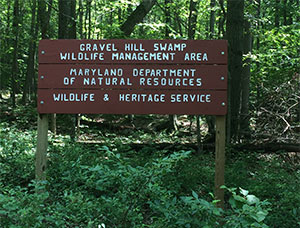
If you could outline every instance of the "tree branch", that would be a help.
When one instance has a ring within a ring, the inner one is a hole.
[[[128,36],[133,32],[135,25],[143,21],[144,18],[147,14],[152,8],[156,3],[156,0],[143,0],[139,6],[135,9],[120,28],[123,32],[125,36]]]

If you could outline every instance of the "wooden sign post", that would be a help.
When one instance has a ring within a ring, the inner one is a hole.
[[[39,46],[38,102],[39,119],[38,124],[38,141],[36,161],[36,179],[45,179],[48,123],[47,113],[86,114],[99,113],[106,114],[167,114],[216,115],[216,156],[215,195],[220,201],[220,207],[224,204],[224,194],[220,186],[224,184],[225,138],[225,116],[227,112],[227,41],[222,40],[78,40],[41,40]]]

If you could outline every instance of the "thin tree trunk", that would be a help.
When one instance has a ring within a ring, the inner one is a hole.
[[[242,88],[242,92],[241,113],[241,119],[240,134],[238,135],[247,135],[249,132],[249,104],[250,84],[250,79],[251,59],[252,58],[248,57],[244,60],[243,69]],[[251,54],[252,46],[252,36],[250,30],[250,22],[246,20],[245,21],[244,44],[243,43],[244,48],[244,53],[245,55],[249,55]]]
[[[300,96],[298,96],[298,104],[297,117],[296,122],[300,122],[300,104],[299,106],[300,102]],[[297,78],[298,82],[300,82],[300,72],[298,71],[299,72],[295,74],[298,74],[295,76],[299,78]],[[298,83],[298,91],[300,91],[300,83]]]
[[[83,33],[83,3],[82,1],[84,0],[79,0],[79,14],[78,12],[79,18],[79,31],[80,39],[83,39],[84,38]]]
[[[76,39],[76,0],[71,0],[70,5],[71,3],[70,12],[70,25],[68,26],[69,28],[69,38],[74,39]],[[76,140],[78,137],[80,133],[80,127],[79,129],[80,123],[80,118],[79,114],[75,114],[73,117],[74,124],[73,127],[71,137],[74,140]]]
[[[296,22],[300,22],[300,14],[298,13],[296,17]],[[297,0],[296,5],[296,6],[299,10],[300,6],[300,0]]]
[[[229,101],[230,115],[228,115],[229,119],[229,124],[227,124],[230,129],[228,136],[229,138],[236,137],[238,132],[239,126],[239,121],[240,117],[239,114],[241,102],[240,96],[241,94],[241,84],[242,66],[243,44],[243,30],[244,4],[244,0],[228,0],[227,5],[228,12],[227,15],[227,30],[226,34],[227,36],[229,48],[228,58],[229,80]]]
[[[176,12],[175,18],[176,22],[176,29],[178,34],[179,32],[180,36],[183,36],[182,25],[180,24],[182,24],[179,14],[179,12]]]
[[[11,16],[10,12],[11,6],[11,0],[8,0],[7,3],[7,8],[6,27],[4,31],[4,32],[6,35],[6,37],[2,37],[3,39],[3,50],[7,50],[10,45],[9,39],[8,38],[11,25]],[[6,88],[5,86],[7,83],[4,76],[4,67],[1,67],[0,70],[0,81],[1,79],[0,86],[0,95],[2,98],[1,90]],[[1,63],[4,64],[10,64],[10,59],[6,51],[3,51],[1,52],[3,56],[1,60]]]
[[[91,6],[92,0],[88,0],[87,11],[88,9],[88,39],[91,39]]]
[[[197,15],[197,10],[198,0],[190,0],[189,12],[188,25],[188,38],[190,39],[194,39],[196,29]]]
[[[275,5],[275,27],[279,28],[279,17],[280,19],[279,10],[280,0],[276,0]]]
[[[171,38],[169,37],[170,35],[170,25],[171,21],[170,14],[170,6],[171,0],[165,0],[165,38],[167,39]]]
[[[165,9],[164,11],[165,15],[165,39],[170,39],[170,27],[171,21],[170,12],[170,8],[171,0],[165,0]],[[169,126],[170,130],[174,130],[176,131],[178,130],[177,121],[177,116],[175,115],[169,115]]]
[[[224,0],[218,0],[222,13],[221,13],[219,21],[219,32],[218,37],[221,38],[226,36],[224,26],[225,22],[227,18],[226,10],[225,9],[224,4]]]
[[[18,52],[19,32],[19,0],[15,0],[14,3],[14,9],[13,16],[14,14],[13,23],[13,33],[14,37],[13,44],[13,59],[11,71],[11,82],[12,92],[11,96],[12,102],[12,107],[15,108],[16,104],[16,80],[18,72],[18,61],[17,63],[18,56]]]
[[[51,15],[52,5],[52,0],[49,1],[48,10],[47,9],[46,1],[44,0],[38,0],[38,18],[40,23],[41,33],[42,39],[47,39],[50,37],[49,34],[49,24]],[[57,130],[55,129],[57,128],[56,123],[56,114],[50,114],[49,117],[50,124],[49,127],[52,133],[55,135]]]
[[[58,38],[61,39],[76,39],[76,0],[59,0],[59,25]],[[77,115],[72,115],[71,120],[73,122],[70,135],[71,135],[72,140],[76,140],[77,125],[78,121],[77,120]]]
[[[287,0],[283,0],[283,25],[287,25],[288,24],[287,21],[287,9],[288,11],[287,6],[288,8],[287,4]]]
[[[215,10],[213,9],[215,6],[216,2],[215,0],[211,0],[210,3],[211,10],[210,13],[209,34],[210,39],[213,39],[215,36]]]
[[[68,28],[70,17],[69,19],[70,13],[70,1],[68,0],[59,0],[58,3],[59,10],[58,21],[58,39],[65,39],[69,37],[69,28]]]
[[[29,90],[30,92],[29,88],[31,84],[32,80],[32,78],[34,75],[35,70],[34,69],[34,59],[35,55],[37,34],[35,30],[36,24],[36,0],[33,0],[32,5],[32,9],[31,14],[32,18],[31,19],[31,28],[30,30],[31,38],[29,42],[29,53],[27,63],[26,77],[23,94],[22,100],[23,104],[26,104],[28,96]]]
[[[118,9],[118,24],[121,25],[122,21],[122,9],[120,6]]]
[[[48,35],[48,25],[47,20],[48,22],[47,15],[46,4],[45,0],[38,0],[38,11],[40,23],[42,39],[46,39],[49,38]]]
[[[190,0],[189,10],[188,27],[188,37],[189,39],[193,39],[195,38],[195,34],[197,22],[197,12],[198,0]],[[196,115],[196,125],[197,143],[198,152],[199,154],[202,150],[202,141],[201,136],[200,121],[201,117],[198,115]]]
[[[123,33],[124,36],[129,37],[132,32],[133,32],[135,25],[143,21],[143,20],[147,14],[152,8],[155,5],[156,1],[157,0],[143,0],[139,6],[133,11],[132,12],[131,7],[128,7],[128,13],[130,13],[130,14],[126,21],[121,25],[120,29]],[[135,115],[128,115],[128,116],[130,123],[133,123],[133,116]]]
[[[201,116],[197,115],[196,118],[196,125],[197,141],[197,152],[200,154],[203,150],[203,146],[201,132],[201,126],[200,124],[201,120]]]
[[[211,10],[210,13],[209,30],[209,38],[211,39],[215,38],[215,10],[212,8],[214,8],[216,4],[216,0],[211,0],[210,2],[210,6]],[[214,116],[209,116],[208,114],[205,118],[208,125],[208,130],[209,134],[214,136],[215,134],[215,120]]]
[[[293,23],[293,13],[291,13],[288,9],[292,9],[293,5],[293,1],[291,0],[289,0],[287,7],[289,7],[287,9],[288,14],[288,18],[287,25],[292,25]]]
[[[37,101],[37,76],[38,76],[36,71],[35,70],[32,79],[31,77],[30,88],[29,86],[30,90],[29,95],[33,94],[33,100]],[[38,37],[39,31],[39,15],[37,12],[37,21],[35,27],[36,37]],[[37,48],[37,43],[35,43],[34,59],[34,63],[36,63],[38,61]]]
[[[260,88],[259,83],[256,83],[256,103],[255,107],[258,107],[258,105],[260,98]],[[261,0],[258,0],[257,13],[257,18],[260,18],[261,14]],[[257,36],[256,41],[256,50],[259,51],[260,49],[260,41],[259,36]],[[260,63],[261,62],[257,61],[256,62],[257,73],[259,73],[260,69]],[[257,29],[260,30],[261,26],[260,21],[258,21],[257,24]]]
[[[79,7],[78,11],[79,19],[79,35],[80,39],[84,39],[83,28],[83,4],[82,0],[79,0]],[[75,126],[75,130],[76,134],[75,132],[76,137],[79,137],[80,133],[80,124],[81,118],[80,114],[76,114],[78,115],[75,115],[75,122],[76,122]]]
[[[70,14],[69,23],[70,21],[68,28],[69,26],[69,38],[74,39],[76,39],[76,0],[71,0],[70,3]]]
[[[50,37],[50,28],[51,30],[50,21],[51,16],[53,5],[53,0],[48,0],[47,2],[47,6],[48,5],[46,14],[47,16],[46,18],[47,32],[49,35]]]

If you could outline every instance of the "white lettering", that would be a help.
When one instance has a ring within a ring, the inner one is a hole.
[[[84,93],[80,94],[76,93],[71,93],[67,94],[65,93],[61,93],[55,94],[54,92],[53,96],[53,100],[56,102],[81,102],[90,101],[94,101],[94,94],[92,93]]]
[[[189,102],[206,103],[210,103],[211,101],[210,99],[211,95],[209,94],[171,94],[170,99],[171,99],[171,103],[185,103]]]
[[[128,102],[141,102],[160,103],[158,102],[164,103],[165,101],[165,94],[136,94],[132,93],[134,94],[119,94],[119,101]]]

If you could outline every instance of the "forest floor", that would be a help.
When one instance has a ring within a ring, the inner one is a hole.
[[[34,182],[34,160],[36,144],[36,125],[37,113],[33,105],[19,106],[14,109],[10,108],[7,100],[1,100],[0,119],[0,227],[97,227],[102,224],[111,227],[205,227],[215,227],[219,219],[215,220],[211,216],[218,216],[218,210],[211,208],[214,202],[212,196],[214,181],[214,148],[209,146],[200,152],[196,150],[197,141],[195,123],[191,124],[189,116],[178,116],[179,130],[170,132],[165,130],[168,122],[168,116],[156,115],[135,116],[132,124],[125,115],[82,115],[79,135],[75,141],[70,138],[72,119],[69,115],[57,115],[57,135],[50,134],[49,140],[47,181],[41,185]],[[228,146],[226,150],[226,185],[229,189],[225,194],[227,211],[224,216],[228,227],[239,224],[243,227],[250,227],[246,223],[253,219],[258,225],[253,227],[268,227],[293,228],[299,227],[300,209],[300,164],[296,153],[283,151],[271,152],[266,151],[238,150],[234,147]],[[260,200],[247,204],[249,190],[249,196],[255,195]],[[207,127],[205,123],[201,121],[201,130],[206,138]],[[240,196],[239,189],[242,194],[240,199],[234,192]]]

